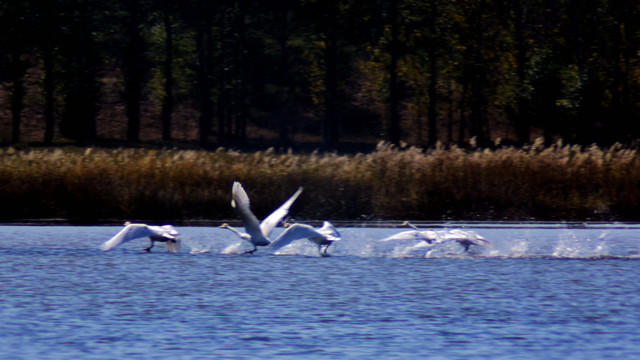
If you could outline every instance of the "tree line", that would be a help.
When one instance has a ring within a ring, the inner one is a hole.
[[[347,139],[369,138],[398,144],[403,141],[425,146],[441,143],[475,141],[488,144],[500,139],[524,144],[541,135],[550,143],[559,137],[570,143],[589,144],[633,143],[640,135],[640,2],[629,0],[462,0],[274,0],[270,1],[226,0],[1,0],[0,5],[0,50],[1,138],[3,142],[21,142],[25,116],[35,116],[43,131],[43,143],[50,144],[60,137],[80,142],[98,141],[100,127],[115,121],[126,124],[122,139],[138,143],[150,125],[158,129],[165,143],[174,137],[178,117],[190,119],[195,142],[204,147],[245,144],[257,129],[270,129],[278,146],[290,146],[294,134],[309,133],[319,137],[324,148],[330,149]],[[105,107],[122,109],[111,116],[104,115]]]

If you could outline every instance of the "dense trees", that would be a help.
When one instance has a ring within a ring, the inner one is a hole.
[[[487,0],[381,0],[367,1],[281,0],[266,2],[242,0],[136,0],[116,1],[76,0],[1,0],[0,9],[0,142],[72,140],[85,143],[101,140],[154,141],[186,141],[205,146],[240,146],[257,141],[286,148],[300,141],[313,141],[327,150],[346,142],[402,141],[425,146],[440,142],[464,142],[474,137],[482,144],[502,139],[524,144],[541,135],[550,143],[555,137],[577,143],[631,143],[640,137],[640,3],[629,0],[519,0],[509,1]],[[39,138],[27,138],[24,127]]]

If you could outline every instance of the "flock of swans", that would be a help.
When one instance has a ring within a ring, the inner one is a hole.
[[[338,230],[328,221],[324,221],[322,227],[318,228],[302,223],[296,223],[290,224],[284,221],[292,205],[303,191],[302,186],[286,201],[268,216],[260,222],[251,210],[249,197],[240,182],[234,182],[232,188],[232,195],[231,206],[242,221],[246,232],[242,232],[225,223],[220,226],[233,232],[241,239],[250,243],[252,249],[244,253],[254,253],[259,246],[267,248],[274,252],[297,240],[306,239],[318,245],[318,252],[320,256],[329,256],[326,251],[334,242],[342,240]],[[173,253],[178,253],[181,247],[180,233],[171,225],[157,226],[127,222],[122,230],[109,240],[103,243],[100,247],[103,251],[108,251],[124,243],[135,239],[149,237],[151,244],[143,250],[149,252],[154,246],[155,242],[164,242],[168,250]],[[446,242],[454,241],[461,245],[467,252],[471,246],[491,246],[490,242],[474,232],[457,229],[447,230],[420,229],[407,221],[401,225],[412,228],[377,241],[382,242],[405,240],[416,240],[424,242],[429,246]],[[285,230],[272,241],[271,236],[277,225],[282,222]]]

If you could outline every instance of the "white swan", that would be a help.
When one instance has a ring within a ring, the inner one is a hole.
[[[402,225],[410,227],[414,230],[405,231],[388,237],[380,241],[405,240],[409,240],[411,239],[424,241],[430,244],[442,243],[450,241],[455,241],[459,244],[464,247],[465,251],[469,251],[470,245],[483,246],[491,246],[491,243],[473,231],[466,231],[458,229],[448,230],[434,230],[430,229],[426,230],[421,230],[417,227],[406,220]]]
[[[440,238],[437,232],[431,229],[427,230],[418,230],[417,228],[414,230],[402,231],[402,232],[392,235],[384,239],[380,240],[381,242],[397,240],[418,240],[427,242],[429,245],[435,242]],[[404,222],[403,227],[410,223]]]
[[[244,225],[246,234],[226,224],[222,224],[220,227],[233,231],[241,238],[251,243],[254,248],[246,253],[252,253],[257,250],[257,246],[266,246],[270,244],[269,237],[278,223],[287,215],[291,206],[303,190],[302,186],[285,202],[260,223],[256,216],[251,212],[249,198],[245,191],[240,183],[236,181],[232,187],[232,196],[231,205],[241,219]]]
[[[143,249],[149,252],[154,246],[154,242],[164,242],[168,250],[173,253],[178,253],[181,247],[181,243],[178,232],[172,225],[156,226],[151,226],[144,224],[126,222],[124,228],[109,240],[100,245],[100,249],[107,251],[112,249],[123,243],[139,238],[148,237],[151,242],[150,246]]]
[[[453,229],[444,234],[438,242],[441,243],[449,241],[455,241],[459,244],[464,247],[465,251],[469,251],[470,245],[490,247],[491,243],[484,238],[473,231],[466,231],[458,229]]]
[[[271,250],[276,251],[296,240],[301,239],[307,239],[317,244],[319,253],[322,256],[328,256],[327,251],[330,245],[337,241],[341,240],[341,236],[337,229],[328,221],[324,221],[323,226],[317,229],[307,224],[295,223],[291,225],[285,224],[287,226],[286,230],[271,243],[269,247]]]

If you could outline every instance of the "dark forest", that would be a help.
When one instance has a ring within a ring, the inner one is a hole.
[[[526,144],[542,136],[548,145],[561,138],[565,143],[609,145],[616,143],[635,145],[640,133],[640,2],[627,0],[517,0],[331,1],[297,0],[252,1],[168,0],[2,0],[0,4],[0,143],[65,143],[94,144],[98,142],[180,144],[210,148],[221,146],[246,147],[256,143],[284,148],[306,143],[328,150],[351,144],[374,144],[381,140],[427,147],[440,143]]]

